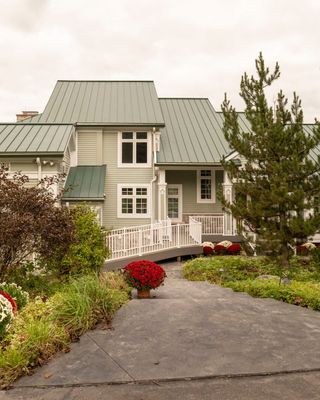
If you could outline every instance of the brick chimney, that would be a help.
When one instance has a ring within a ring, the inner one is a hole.
[[[31,117],[38,115],[40,113],[37,111],[22,111],[22,113],[18,114],[16,114],[16,115],[17,120],[15,121],[19,122]]]

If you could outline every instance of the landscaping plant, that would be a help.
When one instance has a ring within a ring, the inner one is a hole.
[[[8,169],[0,165],[0,281],[10,276],[13,272],[17,273],[22,262],[36,252],[43,260],[47,260],[58,253],[63,257],[73,240],[74,225],[67,207],[56,207],[57,199],[49,189],[54,184],[59,183],[60,177],[43,178],[37,185],[30,187],[26,184],[30,181],[27,176],[17,173],[9,176]]]
[[[320,126],[319,121],[308,130],[304,128],[301,101],[294,92],[292,104],[288,106],[288,101],[282,91],[278,93],[274,103],[268,104],[266,90],[281,76],[278,62],[272,73],[266,66],[261,52],[256,62],[256,76],[249,76],[245,72],[241,79],[240,94],[245,104],[244,115],[248,123],[243,129],[243,123],[239,121],[239,115],[226,96],[222,105],[224,120],[224,134],[237,160],[245,160],[245,162],[221,161],[232,182],[235,194],[233,203],[221,199],[226,210],[243,223],[238,225],[244,234],[251,233],[257,235],[260,249],[265,253],[278,257],[281,266],[285,269],[289,268],[289,260],[292,253],[291,248],[295,246],[297,241],[301,243],[320,228],[320,216],[317,205],[317,199],[320,194],[320,181],[319,170],[320,156],[318,150],[320,143]],[[305,210],[315,210],[315,212],[305,213]]]
[[[129,264],[124,268],[124,275],[129,285],[139,290],[146,290],[155,289],[163,284],[166,274],[163,268],[159,265],[153,262],[146,260],[142,260],[140,261],[136,261]]]

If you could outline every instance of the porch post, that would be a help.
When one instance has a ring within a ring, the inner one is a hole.
[[[235,234],[235,230],[236,226],[235,221],[231,214],[224,212],[224,220],[223,231],[223,235],[228,235],[232,236]],[[226,200],[231,203],[233,202],[233,185],[226,171],[224,171],[224,172],[223,195]]]
[[[159,170],[158,181],[158,219],[159,221],[167,219],[167,190],[166,175],[165,170]]]

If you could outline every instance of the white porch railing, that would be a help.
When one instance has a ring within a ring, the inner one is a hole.
[[[223,214],[219,215],[210,215],[194,216],[190,217],[192,218],[196,221],[201,222],[202,226],[202,234],[223,235],[224,233],[224,218]]]
[[[110,232],[106,239],[108,247],[111,253],[110,260],[134,256],[141,256],[145,254],[167,249],[183,247],[200,244],[201,242],[201,222],[197,221],[191,217],[188,224],[184,224],[172,225],[169,219],[149,225],[138,226],[114,230]]]

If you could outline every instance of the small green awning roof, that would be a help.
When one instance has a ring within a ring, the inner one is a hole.
[[[94,200],[103,201],[104,199],[104,187],[106,172],[106,164],[101,166],[83,166],[71,167],[69,171],[65,187],[66,189],[70,186],[70,190],[67,190],[64,194],[62,200],[68,201],[79,200],[86,200],[90,201]]]

